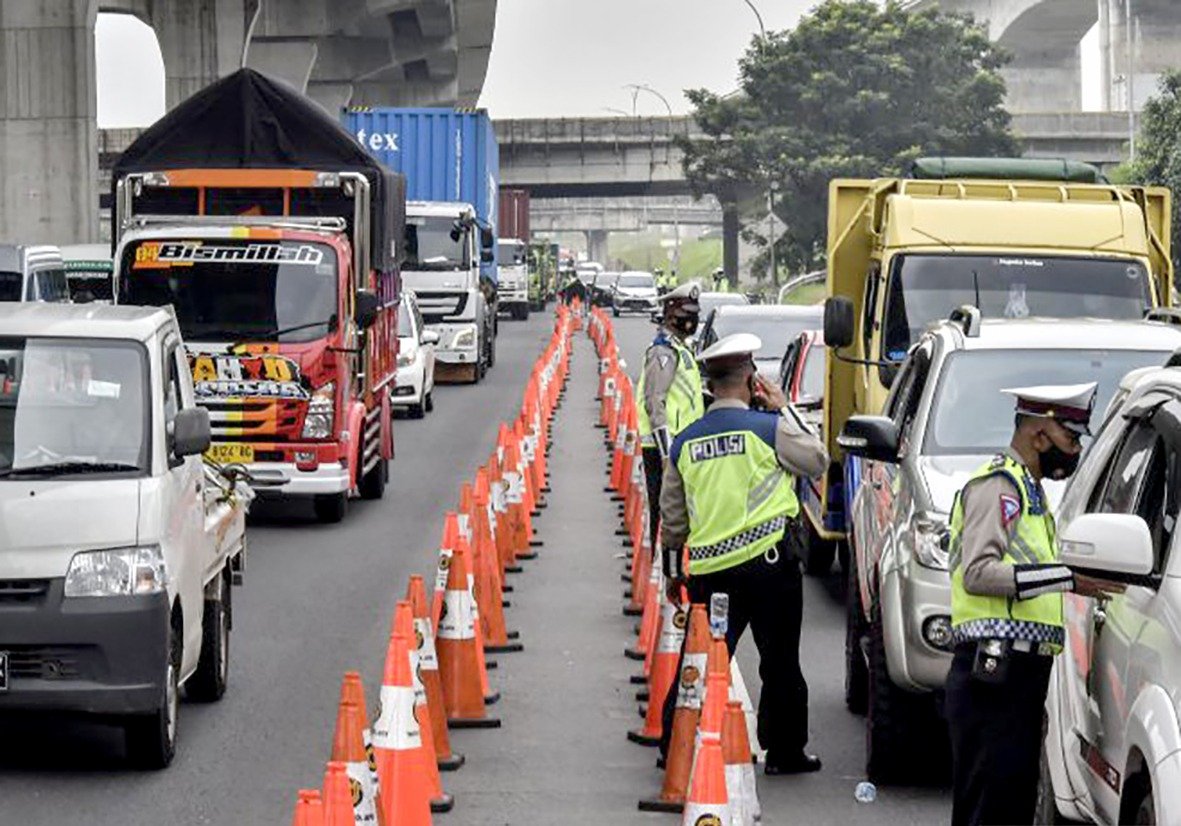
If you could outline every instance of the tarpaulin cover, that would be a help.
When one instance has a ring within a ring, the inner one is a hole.
[[[365,175],[371,186],[373,222],[371,259],[377,269],[391,269],[401,249],[405,215],[405,178],[377,161],[326,111],[286,83],[246,67],[195,93],[152,125],[120,156],[113,169],[113,188],[125,174],[176,169],[277,169],[288,168],[335,172],[353,172]]]

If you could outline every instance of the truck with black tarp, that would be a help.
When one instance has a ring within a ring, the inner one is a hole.
[[[120,157],[112,173],[116,303],[174,306],[184,336],[198,400],[210,411],[213,427],[212,460],[246,465],[259,491],[311,498],[322,521],[340,521],[351,496],[382,497],[393,452],[391,401],[397,358],[397,309],[401,288],[399,265],[405,221],[405,179],[377,162],[327,113],[286,84],[246,68],[196,93],[144,132]]]

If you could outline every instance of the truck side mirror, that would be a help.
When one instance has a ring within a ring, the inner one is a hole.
[[[833,296],[826,299],[824,306],[824,315],[823,324],[825,345],[838,349],[849,346],[853,342],[854,332],[854,306],[851,300],[843,296]]]
[[[898,463],[898,454],[900,438],[897,426],[891,418],[880,416],[852,416],[846,422],[837,440],[838,445],[848,454],[872,460],[894,464]]]
[[[367,290],[358,290],[355,296],[354,319],[358,327],[363,330],[372,326],[377,319],[379,308],[379,300],[375,294]]]
[[[481,263],[492,263],[495,257],[493,252],[489,249],[486,248],[481,250],[480,259]]]
[[[1059,561],[1074,569],[1081,569],[1091,575],[1113,580],[1139,579],[1152,573],[1154,562],[1153,544],[1148,525],[1142,517],[1132,514],[1108,513],[1089,513],[1078,516],[1061,532]]]
[[[172,452],[178,459],[203,453],[211,445],[211,428],[208,410],[201,407],[178,410],[172,424]]]
[[[487,250],[491,250],[495,247],[496,241],[495,235],[491,229],[486,227],[480,227],[480,244],[482,249]]]

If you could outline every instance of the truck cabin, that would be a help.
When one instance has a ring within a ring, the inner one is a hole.
[[[498,260],[503,267],[518,267],[523,266],[527,263],[528,248],[523,240],[512,238],[503,238],[498,241]]]
[[[70,294],[61,252],[56,246],[0,244],[0,302],[37,302],[66,303],[70,301]]]

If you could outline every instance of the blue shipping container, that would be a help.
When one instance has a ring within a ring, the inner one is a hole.
[[[358,108],[345,110],[344,125],[367,150],[388,167],[406,176],[407,199],[422,201],[457,201],[472,204],[481,223],[495,231],[497,221],[499,168],[499,151],[491,120],[485,110],[460,110],[441,108]],[[481,275],[496,283],[498,266],[494,262],[481,264]]]

